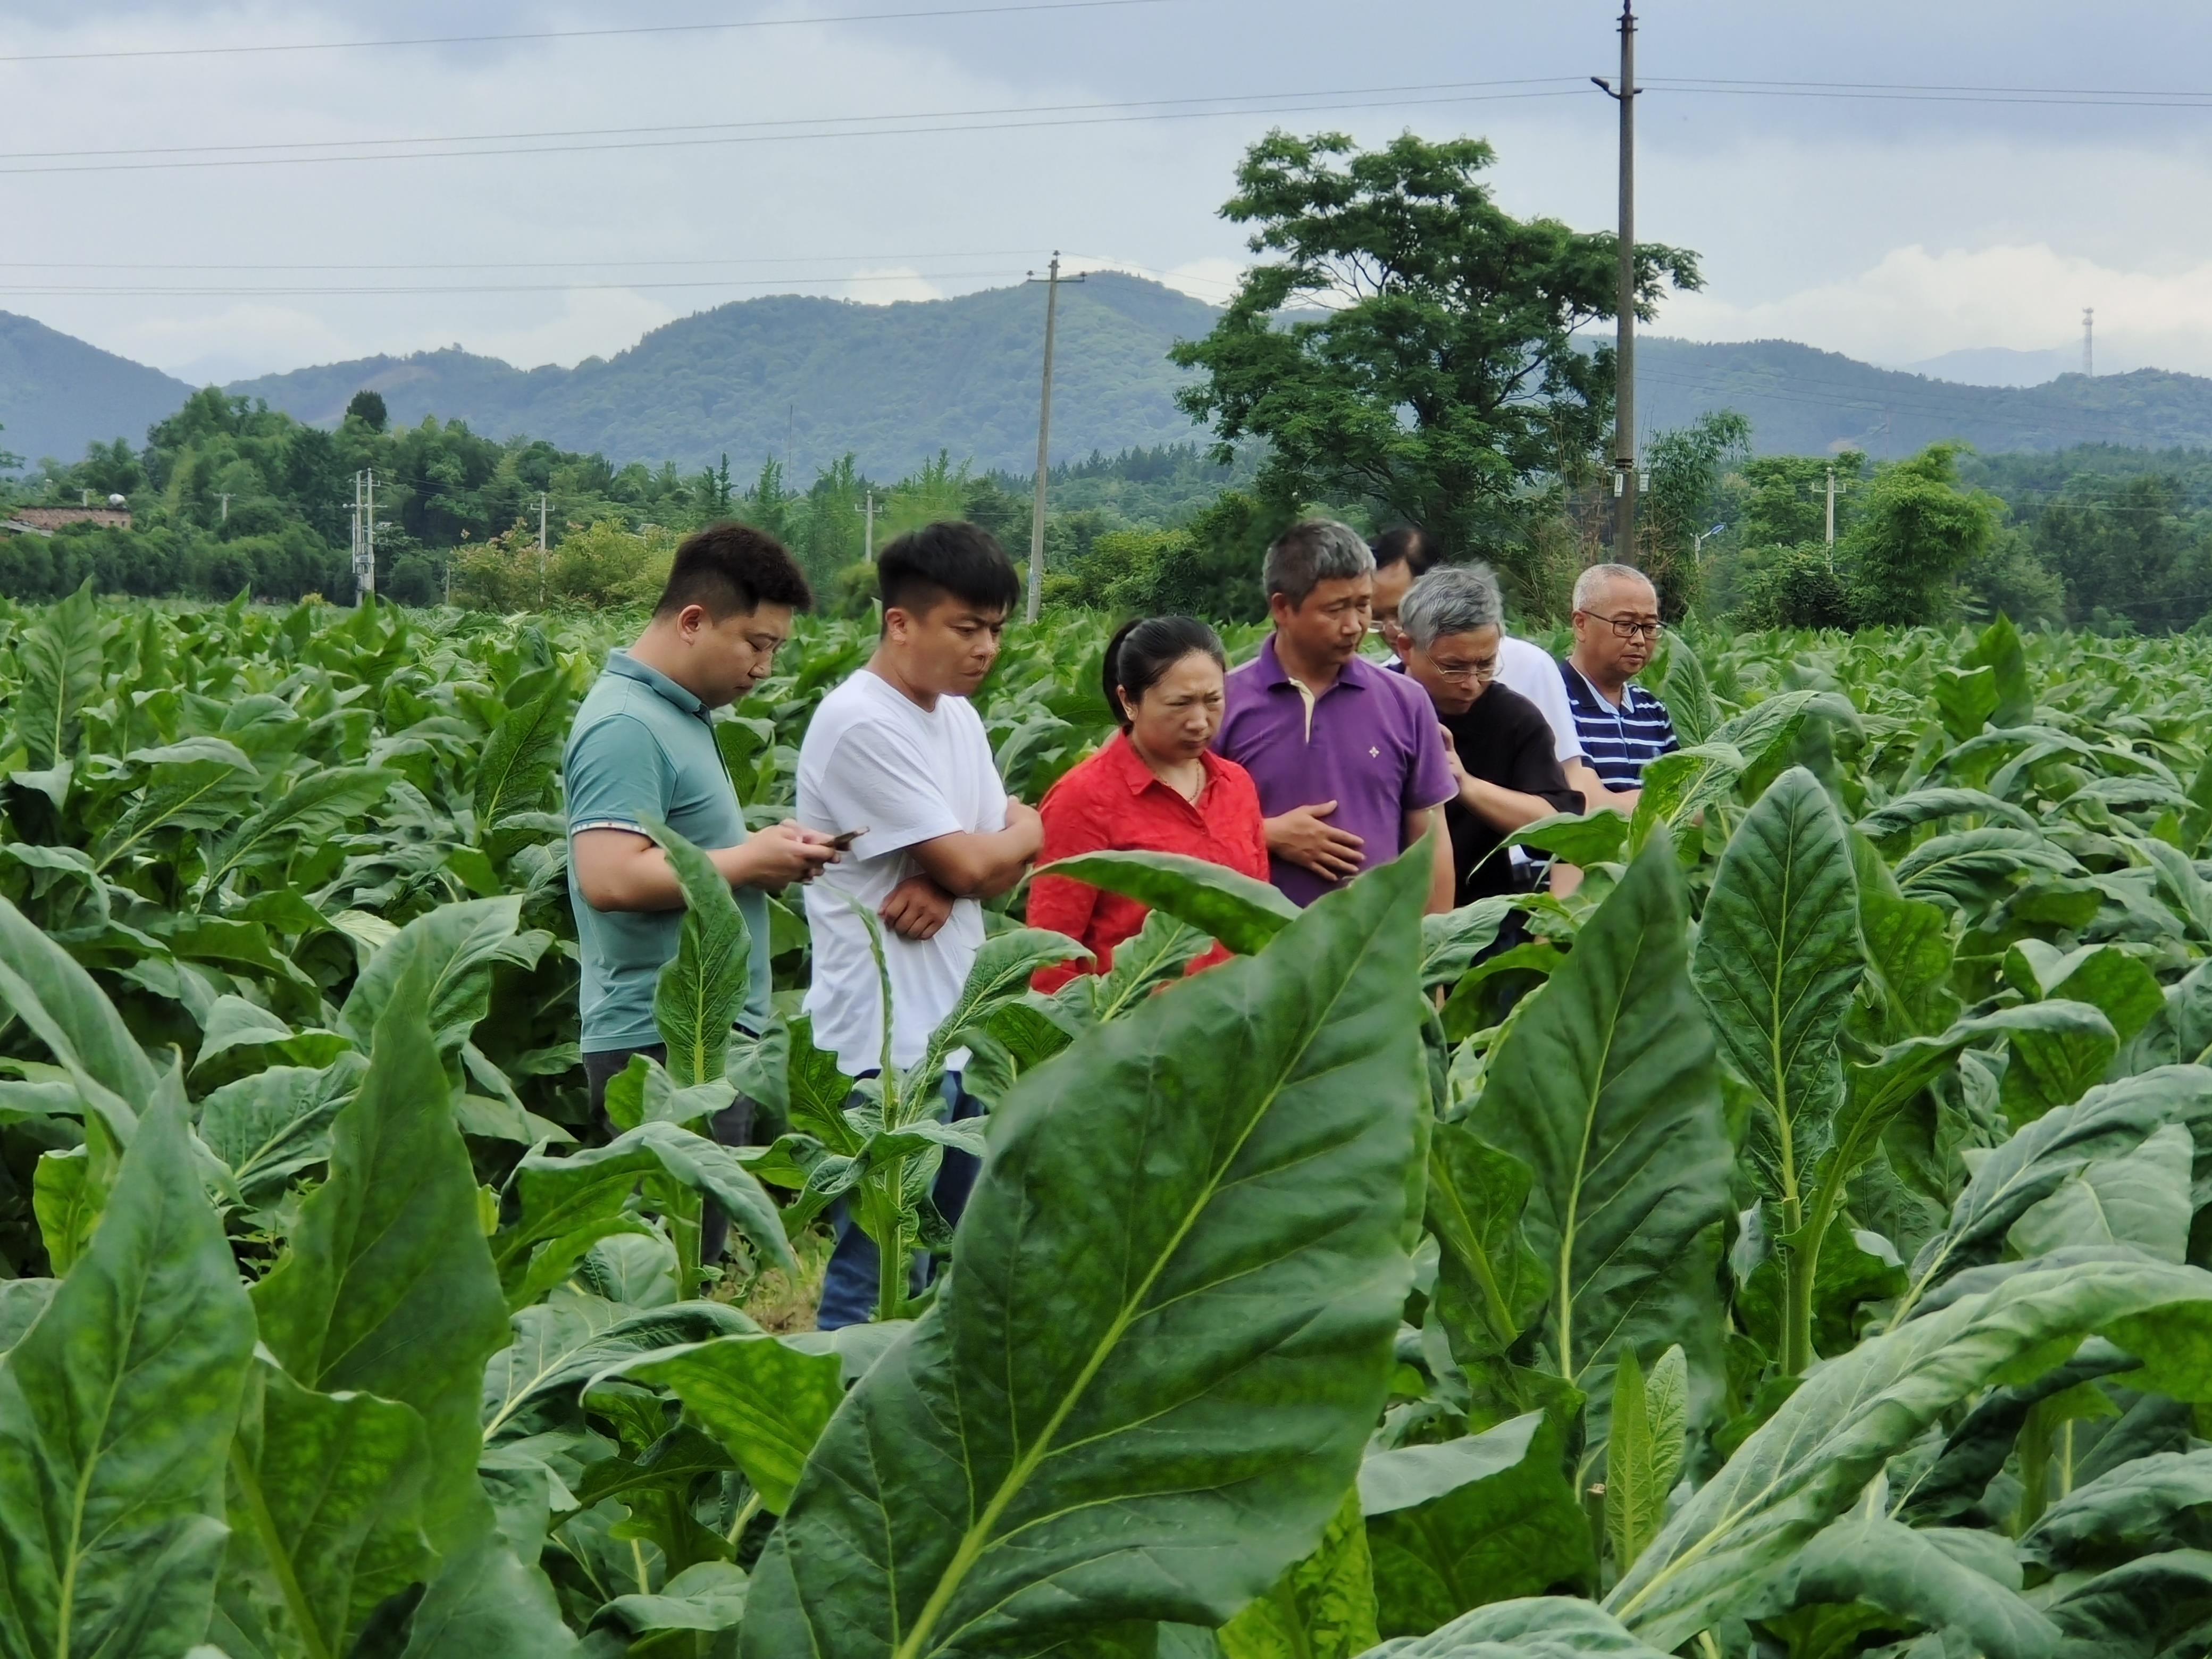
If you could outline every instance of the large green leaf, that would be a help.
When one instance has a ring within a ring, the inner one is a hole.
[[[328,1157],[330,1121],[360,1083],[362,1060],[349,1054],[325,1069],[275,1066],[213,1091],[202,1103],[200,1133],[210,1151],[228,1167],[240,1195],[250,1199]]]
[[[252,1564],[245,1569],[260,1614],[311,1655],[345,1655],[377,1607],[426,1576],[432,1558],[420,1524],[427,1454],[422,1417],[410,1407],[361,1393],[325,1395],[302,1389],[274,1366],[264,1366],[230,1456],[234,1525],[249,1540],[242,1552],[234,1542],[232,1559]]]
[[[533,1152],[517,1164],[514,1181],[522,1207],[518,1224],[498,1235],[493,1251],[503,1274],[512,1279],[535,1245],[571,1234],[619,1211],[642,1181],[662,1181],[714,1199],[754,1248],[794,1275],[797,1269],[775,1203],[732,1150],[670,1121],[647,1121],[605,1144],[562,1157]]]
[[[758,1334],[758,1326],[739,1310],[724,1304],[697,1301],[670,1303],[647,1310],[631,1308],[563,1286],[538,1305],[524,1309],[513,1317],[513,1341],[495,1356],[484,1370],[480,1409],[485,1440],[495,1439],[520,1415],[542,1399],[574,1391],[604,1371],[639,1357],[729,1336]]]
[[[410,921],[375,953],[356,979],[339,1015],[339,1029],[361,1046],[367,1048],[404,978],[419,966],[427,976],[428,1019],[435,1050],[441,1054],[457,1050],[489,1010],[492,970],[500,961],[522,962],[523,940],[517,938],[522,899],[512,896],[445,904]]]
[[[200,1184],[180,1089],[149,1109],[121,1164],[106,1216],[87,1253],[28,1331],[0,1359],[0,1654],[13,1659],[46,1659],[71,1653],[125,1659],[169,1659],[200,1639],[208,1624],[223,1541],[222,1472],[254,1344],[254,1319],[216,1216]]]
[[[1881,994],[1874,1030],[1878,1041],[1893,1042],[1941,1032],[1953,1023],[1960,1011],[1959,999],[1949,985],[1955,951],[1953,912],[1934,902],[1905,897],[1879,853],[1863,836],[1853,834],[1851,842],[1859,908],[1858,921],[1870,981]]]
[[[808,1454],[843,1397],[841,1362],[833,1352],[805,1352],[763,1334],[732,1336],[658,1352],[622,1364],[600,1375],[662,1385],[682,1401],[688,1414],[731,1455],[772,1513],[783,1514]]]
[[[485,1360],[508,1343],[507,1307],[483,1235],[477,1182],[450,1102],[449,1086],[425,1016],[436,964],[421,957],[393,991],[375,1027],[370,1062],[358,1091],[331,1121],[329,1178],[304,1200],[289,1249],[252,1291],[263,1340],[294,1380],[315,1392],[362,1391],[411,1406],[423,1419],[428,1450],[423,1522],[435,1547],[447,1550],[483,1501],[474,1480],[479,1391]]]
[[[1471,1129],[1529,1166],[1534,1178],[1524,1224],[1552,1279],[1546,1333],[1560,1375],[1577,1386],[1625,1340],[1642,1348],[1680,1342],[1695,1360],[1712,1352],[1716,1323],[1710,1256],[1698,1241],[1727,1213],[1729,1147],[1723,1121],[1711,1036],[1688,978],[1684,885],[1668,837],[1656,834],[1579,934],[1566,962],[1520,1013],[1491,1066],[1486,1086],[1467,1120]]]
[[[477,770],[473,805],[478,843],[484,842],[499,821],[512,812],[532,810],[542,805],[555,774],[565,734],[566,687],[556,677],[542,695],[507,713],[492,732]]]
[[[1178,918],[1241,954],[1256,953],[1298,913],[1295,906],[1272,885],[1208,861],[1163,853],[1098,852],[1049,865],[1051,872],[1128,896]]]
[[[167,829],[208,830],[235,821],[253,799],[258,777],[249,757],[234,744],[218,738],[200,738],[158,750],[137,751],[125,757],[126,762],[147,765],[149,772],[135,805],[96,844],[97,868],[104,872]]]
[[[1532,1441],[1544,1423],[1543,1413],[1532,1411],[1477,1434],[1438,1443],[1418,1444],[1370,1452],[1361,1463],[1357,1489],[1364,1515],[1374,1517],[1411,1508],[1518,1467],[1528,1456]]]
[[[5,900],[0,898],[0,1000],[45,1045],[106,1119],[118,1140],[129,1139],[139,1106],[152,1098],[158,1081],[155,1069],[104,993],[84,969]]]
[[[2057,1498],[2019,1542],[2022,1559],[2051,1568],[2074,1568],[2178,1546],[2203,1549],[2212,1543],[2212,1449],[2157,1454],[2134,1459]]]
[[[2008,1231],[2028,1211],[2096,1161],[2135,1150],[2167,1124],[2186,1121],[2212,1110],[2212,1068],[2171,1066],[2092,1090],[2077,1105],[2054,1109],[2033,1122],[1984,1158],[1955,1202],[1947,1227],[1923,1246],[1912,1264],[1912,1285],[1898,1316],[1947,1274],[1996,1255]]]
[[[2065,1659],[2181,1659],[2203,1653],[2212,1636],[2205,1628],[2212,1613],[2212,1552],[2176,1549],[2138,1559],[2068,1588],[2047,1605],[2051,1618],[2069,1637]]]
[[[213,843],[206,855],[208,887],[216,887],[234,871],[260,868],[281,862],[295,847],[334,836],[380,800],[399,777],[397,772],[366,768],[335,767],[313,772],[289,785],[284,793]]]
[[[1464,1121],[1438,1124],[1430,1138],[1425,1222],[1439,1245],[1437,1301],[1454,1353],[1464,1365],[1504,1355],[1545,1304],[1549,1287],[1543,1262],[1529,1246],[1521,1223],[1532,1178],[1527,1164],[1484,1142]]]
[[[1817,1158],[1826,1151],[1842,1090],[1835,1041],[1863,969],[1851,860],[1840,817],[1812,773],[1797,767],[1784,774],[1757,802],[1729,842],[1703,912],[1691,968],[1692,980],[1711,1014],[1717,1043],[1760,1102],[1747,1149],[1771,1196],[1792,1206],[1799,1201]]]
[[[1701,1486],[1605,1603],[1644,1640],[1669,1650],[1723,1621],[1756,1593],[1771,1571],[1851,1505],[1881,1468],[1943,1414],[2026,1359],[2046,1366],[2069,1351],[2073,1339],[2102,1329],[2145,1360],[2152,1386],[2212,1389],[2212,1374],[2201,1360],[2202,1334],[2212,1312],[2212,1273],[2138,1259],[2082,1261],[2016,1272],[1988,1291],[1960,1297],[1816,1368],[1711,1480]]]
[[[33,768],[52,768],[74,753],[82,709],[100,693],[102,669],[102,628],[90,576],[74,593],[50,608],[15,641],[19,675],[13,696],[15,734]]]
[[[1366,1659],[1664,1659],[1660,1651],[1635,1638],[1609,1614],[1585,1600],[1553,1595],[1504,1601],[1479,1608],[1426,1635],[1384,1643]]]
[[[1418,1504],[1369,1517],[1380,1628],[1385,1636],[1416,1634],[1435,1629],[1471,1607],[1555,1589],[1584,1587],[1596,1576],[1589,1522],[1564,1471],[1562,1434],[1557,1421],[1540,1416],[1493,1428],[1482,1440],[1499,1439],[1510,1451],[1514,1437],[1522,1437],[1526,1451],[1504,1468]]]
[[[752,942],[730,886],[703,852],[663,823],[647,826],[663,849],[684,890],[685,904],[676,955],[660,969],[654,1000],[655,1021],[667,1050],[666,1070],[680,1087],[720,1079],[724,1073],[732,1026],[746,1000]]]
[[[1797,1606],[1862,1601],[1932,1628],[1955,1631],[1988,1659],[2048,1659],[2062,1638],[2058,1628],[2021,1596],[2021,1571],[2002,1536],[1943,1528],[1921,1532],[1885,1517],[1853,1515],[1836,1522],[1814,1538],[1782,1575],[1781,1598]]]
[[[2032,1257],[2070,1246],[2130,1245],[2158,1259],[2179,1262],[2186,1254],[2191,1218],[2190,1171],[2194,1149],[2190,1130],[2179,1124],[2169,1124],[2153,1133],[2133,1151],[2093,1161],[2050,1195],[2028,1208],[2007,1232],[2007,1247],[2020,1256]]]
[[[1358,1493],[1349,1493],[1331,1520],[1316,1552],[1293,1565],[1268,1593],[1253,1602],[1218,1632],[1218,1648],[1224,1659],[1352,1659],[1370,1650],[1378,1638],[1368,1542]]]
[[[523,1564],[502,1539],[489,1533],[448,1561],[429,1585],[409,1626],[409,1640],[400,1659],[567,1659],[579,1650],[575,1638],[562,1621],[556,1596],[544,1575]]]
[[[1324,896],[1260,956],[1226,965],[1085,1036],[1020,1083],[993,1120],[992,1151],[957,1235],[955,1270],[925,1317],[860,1382],[817,1447],[757,1574],[740,1650],[748,1656],[946,1654],[1012,1643],[1042,1652],[1048,1636],[1134,1619],[1218,1626],[1313,1549],[1354,1475],[1361,1447],[1382,1402],[1408,1261],[1426,1070],[1418,1036],[1419,917],[1430,873],[1425,849]]]

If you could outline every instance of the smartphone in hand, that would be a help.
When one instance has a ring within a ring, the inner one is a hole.
[[[829,844],[839,852],[848,851],[859,838],[868,833],[867,826],[854,829],[842,832],[831,837]]]

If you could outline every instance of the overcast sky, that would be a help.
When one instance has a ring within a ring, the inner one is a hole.
[[[1601,228],[1614,213],[1614,106],[1582,78],[1615,67],[1617,7],[1595,0],[1139,0],[975,15],[453,45],[179,55],[179,50],[975,9],[1010,0],[635,0],[551,6],[492,0],[400,0],[375,8],[16,0],[1,47],[1,306],[173,372],[204,380],[452,343],[529,365],[615,353],[659,323],[738,296],[794,289],[888,301],[1013,281],[1058,246],[1076,263],[1121,264],[1219,299],[1244,253],[1238,232],[1215,216],[1241,148],[1268,127],[1489,137],[1504,205]],[[1655,0],[1642,19],[1638,234],[1698,251],[1710,286],[1666,305],[1660,331],[1712,340],[1784,337],[1893,364],[1969,347],[2078,348],[2081,307],[2095,306],[2100,370],[2148,364],[2212,372],[2212,9],[2198,3],[1863,0],[1850,8]],[[257,152],[186,149],[388,142],[392,151],[568,146],[551,152],[209,166]],[[2030,89],[1957,100],[1838,95],[1840,84]],[[1694,76],[1765,86],[1696,91],[1665,84]],[[1185,114],[1201,100],[1251,104],[1231,116]],[[818,137],[853,118],[885,131]],[[2042,88],[2097,94],[2068,106]]]

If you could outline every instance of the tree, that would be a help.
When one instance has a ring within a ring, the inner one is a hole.
[[[1991,550],[2003,509],[1999,499],[1984,491],[1959,489],[1956,462],[1961,445],[1939,441],[1913,458],[1881,467],[1865,489],[1851,532],[1838,543],[1839,562],[1848,570],[1854,615],[1860,623],[1911,625],[1942,621],[1956,610],[1956,579]]]
[[[1615,313],[1616,239],[1547,219],[1517,220],[1498,208],[1479,177],[1496,156],[1480,139],[1431,143],[1407,133],[1379,149],[1362,152],[1342,133],[1299,138],[1277,130],[1247,152],[1223,216],[1254,227],[1252,250],[1281,256],[1253,266],[1212,333],[1170,354],[1206,377],[1178,394],[1183,408],[1216,431],[1215,460],[1227,465],[1239,439],[1262,438],[1270,447],[1255,486],[1261,499],[1278,510],[1315,499],[1373,501],[1387,516],[1421,523],[1462,550],[1532,482],[1565,471],[1597,449],[1610,424],[1613,362],[1609,346],[1584,349],[1575,332]],[[1636,262],[1638,316],[1651,317],[1665,283],[1688,289],[1701,284],[1694,254],[1674,247],[1639,244]],[[1510,568],[1520,562],[1513,548],[1487,545],[1480,550]],[[1285,309],[1323,307],[1321,319],[1285,318]]]
[[[345,413],[347,418],[357,419],[371,431],[380,433],[386,429],[388,415],[386,403],[380,393],[372,389],[363,389],[357,392],[349,402]]]
[[[1857,505],[1856,493],[1848,487],[1864,475],[1867,457],[1861,452],[1847,450],[1826,456],[1768,456],[1745,460],[1739,469],[1745,487],[1737,513],[1738,543],[1746,547],[1780,547],[1825,541],[1826,474],[1832,468],[1838,481],[1837,512],[1838,534],[1844,533]]]
[[[1638,562],[1656,586],[1665,615],[1678,618],[1697,601],[1704,584],[1698,558],[1699,538],[1714,528],[1724,509],[1722,477],[1729,462],[1741,457],[1751,441],[1749,420],[1732,410],[1705,413],[1689,427],[1659,431],[1644,447],[1650,482],[1639,521]]]

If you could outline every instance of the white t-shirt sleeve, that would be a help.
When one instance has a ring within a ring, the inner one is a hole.
[[[964,829],[921,749],[904,734],[879,721],[853,724],[840,736],[821,773],[814,807],[841,830],[866,830],[851,848],[855,859],[872,859]]]
[[[1536,705],[1553,732],[1556,759],[1562,764],[1586,757],[1559,667],[1549,653],[1530,641],[1507,635],[1501,642],[1501,678],[1508,686]]]

